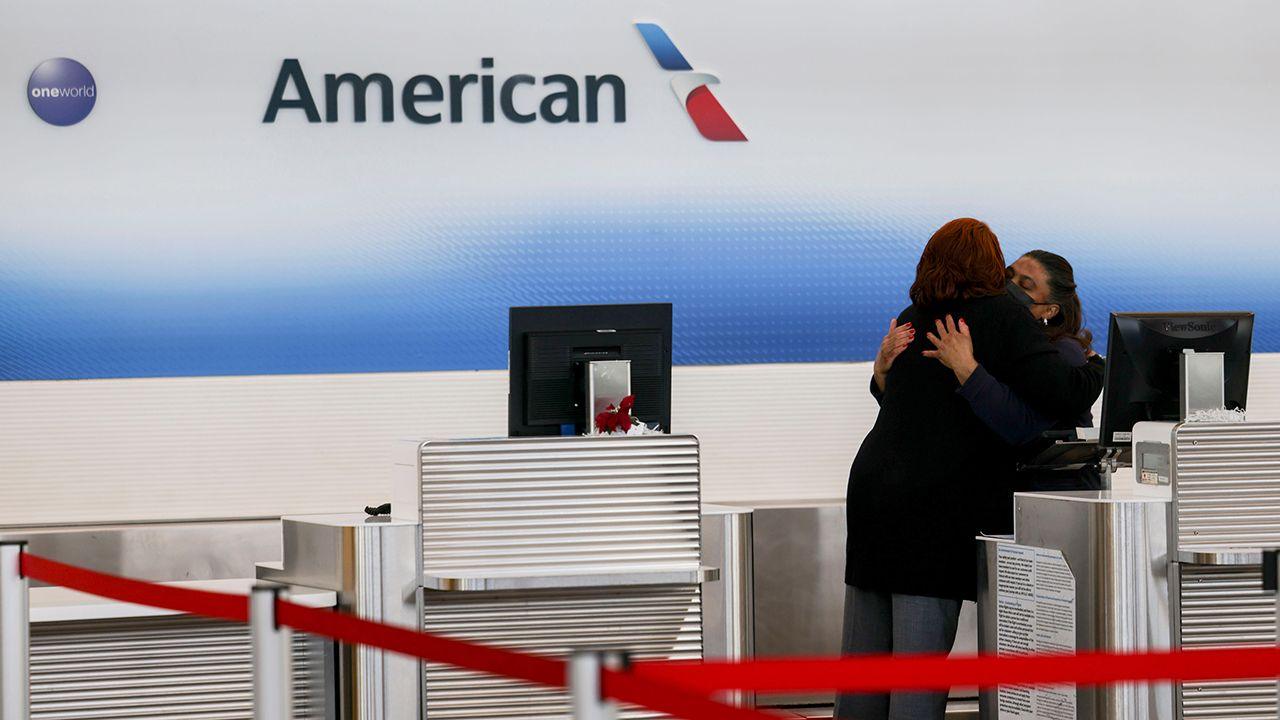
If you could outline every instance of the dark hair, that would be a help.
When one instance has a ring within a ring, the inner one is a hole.
[[[914,304],[925,306],[949,300],[1000,295],[1006,290],[1005,262],[997,237],[985,223],[971,218],[960,218],[948,222],[935,232],[923,250],[909,294]]]
[[[1044,268],[1048,279],[1048,302],[1059,306],[1059,312],[1046,324],[1046,331],[1052,341],[1065,336],[1079,342],[1084,349],[1089,350],[1092,344],[1092,333],[1083,327],[1084,314],[1078,294],[1072,266],[1064,257],[1051,252],[1037,249],[1028,252],[1023,255],[1036,261]]]

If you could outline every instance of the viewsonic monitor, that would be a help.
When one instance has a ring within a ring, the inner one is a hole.
[[[1180,358],[1184,350],[1224,353],[1225,402],[1228,409],[1244,409],[1246,405],[1253,321],[1251,312],[1199,312],[1195,313],[1113,313],[1110,319],[1099,443],[1108,447],[1127,447],[1132,439],[1132,427],[1139,421],[1180,421],[1179,387]]]
[[[671,432],[672,304],[643,304],[546,307],[512,307],[510,313],[509,362],[509,436],[578,434],[589,431],[581,386],[585,363],[596,360],[630,360],[632,393],[635,397],[633,415],[646,424],[658,424],[664,432]]]

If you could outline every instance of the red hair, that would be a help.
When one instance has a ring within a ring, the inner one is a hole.
[[[944,224],[928,241],[917,266],[916,277],[909,294],[915,305],[926,306],[945,301],[997,295],[1004,292],[1006,284],[1005,261],[997,237],[985,223],[971,218],[959,218]]]

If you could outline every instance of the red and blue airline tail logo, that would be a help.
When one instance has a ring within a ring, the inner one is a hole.
[[[693,72],[690,64],[676,47],[665,31],[658,24],[638,22],[636,26],[661,67],[670,71],[681,71],[670,80],[672,89],[702,135],[711,141],[747,141],[745,136],[711,91],[710,86],[720,82],[716,76],[707,73]]]

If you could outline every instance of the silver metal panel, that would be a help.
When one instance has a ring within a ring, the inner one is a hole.
[[[755,506],[752,517],[753,586],[755,651],[761,657],[790,656],[829,656],[839,654],[843,620],[846,527],[844,501],[834,501],[806,504],[779,504]],[[962,608],[954,653],[975,653],[977,646],[976,616],[974,604],[966,602]],[[762,695],[757,698],[758,705],[786,705],[806,703],[832,703],[833,693]],[[973,698],[977,692],[970,688],[954,688],[952,698]]]
[[[259,565],[259,578],[336,591],[339,608],[358,617],[405,627],[417,627],[421,616],[418,587],[421,566],[418,522],[385,517],[373,518],[358,514],[288,516],[281,519],[284,559],[280,566]],[[340,718],[353,720],[416,719],[420,714],[422,687],[421,663],[417,659],[367,646],[339,646]]]
[[[1178,571],[1180,646],[1185,649],[1250,646],[1264,647],[1276,645],[1276,596],[1263,591],[1260,566],[1205,566],[1178,564]],[[1274,719],[1278,715],[1277,690],[1275,680],[1183,683],[1180,689],[1181,718],[1229,718],[1233,720]]]
[[[1019,493],[1015,495],[1015,541],[1019,544],[1060,550],[1076,580],[1076,641],[1079,652],[1092,650],[1128,652],[1167,649],[1171,646],[1168,579],[1169,566],[1168,533],[1170,502],[1164,499],[1116,495],[1107,490],[1051,493]],[[1077,688],[1079,719],[1170,720],[1174,717],[1173,689],[1164,683],[1121,683],[1113,685]]]
[[[0,530],[0,540],[28,540],[30,552],[52,559],[103,572],[154,582],[253,577],[255,562],[281,559],[280,522],[275,518],[260,520],[12,529]]]
[[[653,569],[622,572],[616,572],[608,568],[601,568],[596,571],[578,571],[571,574],[531,574],[525,571],[480,574],[454,573],[447,575],[423,574],[422,585],[426,590],[456,592],[530,590],[562,588],[576,589],[580,588],[678,584],[697,584],[719,580],[720,574],[719,568],[704,568],[695,569]]]
[[[418,445],[416,510],[422,526],[423,579],[450,590],[423,590],[422,624],[425,631],[540,654],[566,658],[573,650],[598,648],[628,651],[641,658],[696,659],[702,657],[700,495],[699,447],[693,436],[657,436],[525,438],[429,442]],[[564,718],[570,710],[565,692],[427,663],[426,668],[426,712],[429,718]],[[650,713],[628,708],[623,717],[649,717]],[[548,578],[555,578],[555,588],[534,588]]]
[[[523,572],[532,575],[614,572],[625,573],[654,569],[700,569],[699,506],[699,455],[697,441],[692,436],[656,435],[625,437],[570,437],[428,442],[421,445],[420,517],[422,522],[424,574],[446,577],[455,572]]]
[[[182,616],[33,624],[31,634],[32,719],[44,720],[134,720],[148,717],[157,720],[250,720],[253,716],[253,689],[250,634],[246,625]],[[301,634],[293,635],[294,718],[327,718],[333,701],[326,689],[332,661],[328,642]]]
[[[1176,558],[1177,562],[1201,565],[1238,565],[1258,566],[1262,563],[1263,552],[1262,548],[1197,548],[1184,546],[1177,551]]]
[[[704,584],[702,598],[704,653],[705,658],[739,661],[748,660],[755,656],[754,625],[752,530],[753,515],[750,508],[704,505],[702,520],[703,559],[708,565],[721,568],[720,581]],[[745,707],[754,704],[754,694],[736,691],[726,695],[726,700]]]
[[[627,651],[636,659],[676,659],[695,660],[702,657],[700,592],[696,585],[665,587],[508,593],[425,593],[424,630],[539,655],[566,657],[575,649],[601,649]],[[569,715],[568,697],[565,692],[434,664],[426,663],[427,716],[433,720],[457,718],[565,718]],[[653,714],[635,709],[623,713],[623,717],[649,717]]]
[[[1175,503],[1174,534],[1177,547],[1280,547],[1280,423],[1182,423],[1175,428],[1173,448],[1174,472],[1173,494]]]
[[[753,513],[753,541],[756,617],[755,639],[757,654],[766,657],[805,655],[839,655],[843,616],[845,556],[845,514],[843,503],[808,507],[757,507]]]
[[[839,654],[843,619],[845,552],[845,512],[842,502],[806,507],[757,507],[753,512],[753,528],[755,648],[759,657],[814,656],[834,656]],[[755,701],[760,705],[831,703],[834,699],[833,692],[782,695],[760,693]]]
[[[1246,645],[1275,645],[1276,639],[1274,600],[1261,589],[1261,550],[1280,545],[1280,423],[1181,423],[1173,428],[1172,450],[1174,511],[1171,532],[1178,560],[1171,590],[1176,608],[1174,634],[1178,647],[1189,649]],[[1181,718],[1275,718],[1278,712],[1276,686],[1271,680],[1181,684],[1177,692]]]

